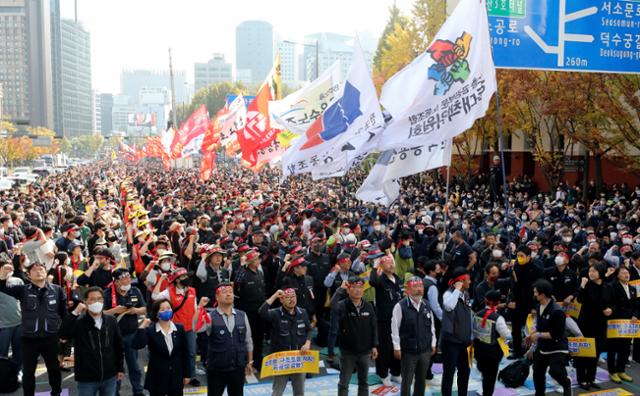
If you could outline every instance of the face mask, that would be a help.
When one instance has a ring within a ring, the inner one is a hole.
[[[571,242],[572,238],[570,237],[564,237],[562,238],[563,242],[567,243]]]
[[[520,257],[517,258],[518,264],[523,265],[527,263],[526,260],[526,258]]]
[[[97,314],[102,312],[103,308],[103,303],[101,302],[97,302],[90,304],[87,306],[89,311],[92,313]]]
[[[436,249],[439,253],[440,252],[444,251],[445,247],[445,244],[443,243],[438,243]]]
[[[521,220],[523,221],[527,221],[527,216],[521,216]]]
[[[501,258],[503,255],[503,251],[501,250],[493,250],[492,253],[493,257],[497,258]]]
[[[260,226],[260,222],[258,221],[254,222],[253,221],[253,226],[256,227]]]
[[[630,245],[628,244],[632,244],[632,239],[628,238],[624,238],[622,239],[623,243],[623,244]]]
[[[377,232],[381,231],[381,226],[379,225],[377,225],[373,227],[375,231],[379,231]]]
[[[181,285],[186,287],[190,285],[191,283],[191,279],[187,279],[189,278],[185,279],[179,280],[179,282]]]
[[[463,230],[467,230],[469,229],[469,225],[467,224],[462,224],[462,228]]]
[[[238,230],[239,229],[244,231],[245,230],[245,226],[244,223],[240,223],[238,226]]]
[[[536,251],[532,251],[531,253],[531,257],[534,258],[535,258],[539,255],[538,254]]]
[[[171,264],[168,262],[162,262],[160,266],[162,271],[166,272],[170,270],[171,268]]]
[[[127,292],[131,289],[131,285],[130,284],[128,285],[124,285],[120,286],[120,289],[125,292]]]
[[[410,221],[409,219],[409,223],[410,225],[414,225],[416,224],[416,220],[415,219],[411,219]]]
[[[168,321],[172,319],[173,315],[173,311],[171,310],[165,310],[167,311],[162,311],[158,312],[158,318],[163,321]]]
[[[556,257],[554,261],[555,261],[555,265],[558,266],[562,266],[564,263],[564,259],[561,257]]]
[[[617,233],[613,232],[610,233],[610,238],[613,240],[617,239]]]
[[[424,230],[422,229],[417,229],[418,234],[421,235],[423,234]]]

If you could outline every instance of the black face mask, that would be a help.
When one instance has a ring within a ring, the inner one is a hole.
[[[189,278],[186,279],[177,281],[181,284],[181,285],[187,287],[191,285],[191,279]]]

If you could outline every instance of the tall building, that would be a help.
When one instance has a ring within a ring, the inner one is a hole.
[[[277,48],[280,55],[281,67],[281,78],[283,83],[292,87],[296,85],[298,80],[296,72],[297,68],[296,44],[285,40],[278,40],[277,44]]]
[[[101,95],[97,92],[93,91],[93,97],[92,106],[93,126],[92,131],[97,132],[102,132],[102,116]]]
[[[230,63],[226,62],[224,54],[218,53],[214,53],[212,58],[207,63],[195,63],[194,67],[195,91],[215,83],[225,81],[232,81],[232,67]]]
[[[91,76],[90,34],[84,29],[82,25],[72,20],[62,19],[61,24],[62,93],[63,130],[65,136],[75,136],[93,133],[93,124]]]
[[[51,19],[50,0],[25,0],[25,5],[29,67],[30,125],[54,129],[54,99],[52,59]]]
[[[170,74],[168,70],[164,71],[138,70],[122,70],[120,79],[121,85],[121,94],[130,97],[133,102],[137,103],[140,92],[143,88],[164,88],[171,91]],[[186,98],[185,86],[186,78],[186,71],[178,71],[174,70],[174,84],[175,88],[176,102],[184,102]]]
[[[236,28],[236,75],[238,80],[250,83],[260,83],[265,79],[272,67],[274,59],[273,42],[273,27],[268,21],[245,21],[239,24]],[[249,75],[247,71],[250,71],[250,81],[241,80],[245,78]]]
[[[51,52],[53,83],[53,101],[54,123],[54,129],[58,136],[63,136],[63,130],[62,97],[62,69],[61,46],[61,33],[60,0],[50,0],[51,34]]]
[[[4,95],[2,112],[8,119],[17,124],[28,125],[30,121],[29,69],[27,39],[27,26],[24,0],[0,0],[0,47],[0,83],[3,87]]]
[[[114,102],[114,98],[113,94],[107,93],[103,93],[99,95],[100,114],[101,122],[101,133],[106,136],[110,136],[113,130],[112,114],[113,110]]]
[[[314,79],[316,75],[316,66],[319,68],[319,75],[332,65],[335,61],[340,60],[342,76],[346,76],[351,64],[353,47],[355,40],[354,36],[347,36],[334,33],[323,32],[307,35],[305,36],[304,41],[309,44],[304,47],[304,59],[301,68],[306,71],[305,79],[310,80]],[[371,68],[372,61],[375,48],[369,48],[368,44],[370,40],[365,41],[361,40],[360,43],[369,68]],[[316,45],[318,45],[318,63],[316,64]]]
[[[128,125],[129,115],[134,114],[136,109],[134,105],[131,104],[131,98],[125,95],[113,95],[112,118],[112,132],[126,133]]]

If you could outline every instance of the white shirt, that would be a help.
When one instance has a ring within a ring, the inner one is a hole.
[[[402,308],[400,304],[404,301],[404,299],[399,302],[395,304],[392,314],[391,329],[392,334],[391,334],[393,346],[394,350],[401,350],[400,341],[400,333],[399,335],[401,320],[402,322]],[[436,347],[436,338],[433,314],[429,308],[429,313],[431,317],[431,340],[432,348]],[[409,298],[410,301],[413,307],[419,312],[422,303],[422,299],[416,303],[413,299]]]
[[[161,326],[160,323],[156,323],[155,326],[156,332],[160,332],[163,336],[167,349],[170,355],[172,352],[173,347],[172,334],[174,332],[178,330],[173,322],[168,322],[170,323],[170,327],[168,332],[165,332]]]
[[[623,289],[625,292],[628,299],[631,299],[629,288],[629,285],[627,284],[622,284],[621,282],[621,287],[622,285]]]

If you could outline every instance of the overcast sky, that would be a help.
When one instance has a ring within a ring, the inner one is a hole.
[[[158,0],[78,0],[78,19],[91,34],[93,88],[102,92],[119,92],[119,81],[120,71],[125,68],[156,69],[168,69],[168,47],[172,48],[175,69],[187,70],[188,78],[192,84],[193,63],[207,61],[214,52],[222,52],[233,65],[235,61],[235,27],[244,20],[255,19],[267,20],[273,24],[275,32],[290,40],[302,40],[303,35],[323,31],[352,35],[357,32],[368,31],[377,38],[384,28],[388,15],[388,8],[394,0]],[[61,0],[62,17],[74,18],[74,0]],[[412,0],[395,0],[401,9],[409,11]]]

